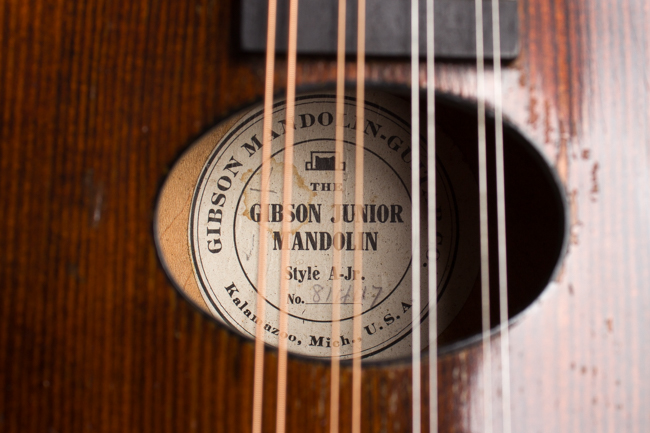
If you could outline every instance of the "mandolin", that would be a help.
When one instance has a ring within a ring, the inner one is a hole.
[[[435,69],[427,68],[425,3],[420,10],[417,67],[412,77],[410,6],[367,1],[367,47],[359,50],[357,2],[347,1],[345,55],[337,53],[337,5],[305,6],[291,19],[289,2],[278,4],[276,48],[266,54],[266,2],[218,2],[92,2],[8,2],[0,8],[4,30],[0,36],[1,128],[2,276],[4,291],[0,315],[0,431],[51,431],[418,431],[463,432],[494,431],[646,431],[650,425],[646,329],[649,324],[650,197],[648,76],[650,12],[644,2],[501,1],[503,58],[493,56],[491,2],[483,2],[484,55],[476,48],[475,2],[436,0],[436,37]],[[505,209],[507,274],[501,271],[499,205]],[[503,131],[504,198],[498,194],[499,129]],[[436,310],[429,301],[431,267],[436,268]],[[286,181],[287,141],[293,144],[293,166]],[[297,24],[297,57],[288,42],[292,24]],[[260,295],[260,262],[265,270],[267,297]],[[288,184],[294,189],[289,202],[281,197]],[[271,158],[262,157],[267,136]],[[507,275],[508,297],[499,291]],[[456,21],[463,31],[450,38]],[[336,88],[342,69],[345,89]],[[268,76],[268,58],[276,63]],[[260,321],[259,304],[267,305]]]

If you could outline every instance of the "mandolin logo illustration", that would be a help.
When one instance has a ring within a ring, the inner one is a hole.
[[[347,97],[344,119],[344,154],[339,168],[343,173],[343,183],[335,184],[335,96],[330,93],[298,97],[296,103],[292,204],[282,204],[285,132],[287,127],[284,104],[276,104],[273,119],[269,178],[262,179],[262,111],[258,109],[247,114],[224,135],[205,164],[194,193],[190,217],[189,240],[195,275],[202,295],[213,315],[241,333],[253,337],[258,322],[263,321],[266,342],[276,346],[280,338],[287,339],[289,351],[321,358],[330,357],[332,347],[338,347],[342,358],[352,356],[352,325],[354,303],[362,304],[362,356],[380,359],[409,353],[412,314],[426,323],[429,305],[424,305],[421,311],[412,312],[411,275],[411,190],[410,185],[411,141],[409,125],[393,112],[403,102],[371,94],[366,103],[364,125],[357,125],[355,99]],[[432,254],[426,251],[426,214],[421,214],[423,266],[428,266],[428,257],[437,257],[439,321],[442,330],[464,304],[477,270],[458,266],[472,256],[471,237],[461,235],[463,219],[471,213],[469,205],[456,199],[458,194],[469,194],[477,188],[470,180],[472,175],[450,177],[447,167],[454,166],[453,173],[464,173],[462,157],[450,150],[439,152],[437,168],[437,250]],[[364,131],[364,203],[355,203],[355,133],[360,126]],[[258,271],[260,236],[266,236],[266,314],[257,318]],[[282,334],[278,326],[280,279],[288,280],[289,290],[287,295],[288,331]],[[267,231],[260,234],[262,211],[260,199],[262,189],[268,190]],[[331,336],[332,308],[340,308],[340,335]],[[354,265],[354,251],[363,252],[363,266],[358,270]],[[290,265],[281,269],[281,252],[289,250]],[[341,251],[342,266],[333,265],[334,250]],[[334,205],[334,191],[342,191],[342,204]],[[354,224],[360,218],[363,223],[363,231],[355,233]],[[423,299],[428,297],[428,287],[424,281],[421,288]],[[290,222],[291,231],[282,232],[282,221]],[[359,279],[363,290],[355,294],[354,284]],[[340,291],[333,290],[335,280],[340,281]],[[335,223],[340,223],[341,230],[334,231]],[[426,203],[426,187],[421,198]]]
[[[312,151],[310,160],[305,162],[305,171],[335,171],[335,152],[331,151]],[[346,163],[342,160],[340,170],[345,171]]]

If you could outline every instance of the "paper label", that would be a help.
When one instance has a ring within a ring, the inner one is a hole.
[[[275,103],[272,122],[273,137],[270,179],[261,180],[263,111],[260,106],[243,117],[218,143],[203,169],[194,194],[189,227],[190,250],[199,287],[213,315],[243,334],[253,338],[259,318],[256,313],[261,208],[260,190],[267,187],[269,194],[267,243],[267,264],[266,311],[263,319],[266,343],[277,346],[279,338],[286,338],[289,351],[320,358],[330,358],[333,345],[339,349],[341,358],[351,358],[353,345],[352,324],[354,301],[362,304],[362,356],[377,359],[409,355],[412,314],[417,314],[422,324],[426,325],[429,310],[427,277],[430,258],[437,257],[437,288],[439,333],[455,317],[471,290],[478,268],[476,253],[476,183],[460,154],[448,139],[439,137],[437,145],[437,205],[435,210],[437,223],[436,252],[428,252],[426,217],[426,171],[422,169],[421,264],[421,312],[412,312],[411,273],[411,139],[407,106],[403,100],[370,92],[365,105],[364,138],[364,203],[355,204],[355,163],[356,105],[353,96],[346,97],[344,123],[344,158],[338,169],[343,170],[343,184],[335,184],[335,94],[324,93],[301,96],[296,99],[292,203],[288,207],[282,204],[284,152],[286,124],[284,102]],[[280,278],[289,279],[287,299],[288,329],[282,334],[278,328]],[[340,335],[331,336],[332,307],[340,308]],[[363,253],[363,268],[355,270],[353,255],[359,248]],[[290,251],[290,265],[281,270],[280,257],[283,249]],[[334,248],[342,252],[342,265],[336,268],[333,263]],[[363,232],[354,234],[354,220],[363,218]],[[343,191],[342,205],[334,205],[335,190]],[[282,233],[282,220],[291,220],[291,232]],[[355,294],[354,282],[361,278],[363,291]],[[334,233],[334,221],[341,219],[343,229]],[[341,290],[333,293],[333,281],[339,279]],[[422,326],[423,339],[427,336],[427,325]]]

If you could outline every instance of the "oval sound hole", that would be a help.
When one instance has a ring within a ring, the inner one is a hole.
[[[288,339],[290,352],[328,361],[334,347],[341,347],[340,358],[350,359],[354,341],[363,341],[361,352],[367,361],[401,359],[410,355],[412,311],[411,191],[410,172],[412,156],[408,98],[368,89],[365,107],[363,204],[355,203],[356,102],[350,95],[345,102],[342,164],[337,165],[334,156],[336,95],[327,91],[298,95],[296,109],[292,202],[283,204],[280,192],[284,186],[284,104],[280,99],[275,106],[268,177],[262,182],[261,142],[263,113],[259,106],[224,122],[192,146],[174,168],[159,196],[155,230],[161,259],[182,293],[226,326],[252,338],[257,330],[257,274],[260,257],[265,257],[267,273],[265,300],[269,312],[264,317],[265,342],[274,347],[281,337]],[[437,96],[436,190],[437,244],[435,254],[428,253],[426,168],[421,171],[421,299],[422,347],[426,347],[429,314],[427,268],[436,258],[439,347],[446,351],[481,334],[481,306],[479,272],[478,124],[475,105],[443,96]],[[509,312],[513,318],[533,303],[552,279],[565,245],[566,214],[561,186],[553,171],[534,146],[509,125],[504,126]],[[499,321],[494,138],[494,121],[488,117],[486,136],[488,156],[491,322],[494,327]],[[353,305],[362,304],[362,336],[352,335]],[[281,307],[288,313],[288,331],[281,333],[277,323]],[[260,198],[263,184],[269,193],[268,213],[262,217]],[[332,335],[333,307],[339,310],[340,333]],[[355,237],[353,218],[363,218],[362,236]],[[363,267],[357,270],[354,257],[356,250],[362,250]],[[426,113],[422,112],[420,136],[426,137]],[[281,254],[289,250],[290,264],[283,268]],[[333,191],[341,191],[341,203],[335,204]],[[287,280],[286,298],[281,293],[280,282]],[[341,251],[340,263],[334,264],[334,250]],[[266,237],[266,254],[260,254],[262,238]],[[260,235],[262,218],[267,224],[264,237]],[[335,170],[343,176],[339,184],[334,178]],[[285,216],[291,230],[282,228]]]
[[[522,312],[536,300],[552,279],[564,250],[566,227],[565,201],[559,181],[553,170],[532,144],[510,125],[504,124],[505,207],[506,211],[508,298],[509,315],[511,320]],[[450,137],[463,153],[471,170],[478,179],[478,129],[476,105],[443,96],[437,96],[436,121],[438,130]],[[496,192],[494,130],[494,118],[488,114],[486,135],[487,143],[489,200],[490,284],[491,323],[494,328],[499,322],[499,301],[498,284]],[[455,319],[439,338],[440,347],[453,345],[462,341],[468,342],[481,333],[481,309],[480,286],[478,279],[466,303]],[[421,124],[426,125],[424,117]]]

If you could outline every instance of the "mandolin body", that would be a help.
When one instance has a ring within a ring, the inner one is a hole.
[[[238,3],[231,0],[150,3],[141,1],[25,2],[6,0],[0,7],[0,146],[0,282],[0,430],[7,432],[246,432],[251,430],[254,344],[220,325],[175,292],[158,259],[152,231],[154,208],[159,189],[175,159],[198,137],[232,113],[261,100],[264,89],[264,57],[238,51]],[[644,432],[650,427],[650,240],[650,9],[644,1],[519,0],[520,55],[503,68],[503,110],[508,121],[543,152],[563,185],[567,209],[567,246],[549,287],[509,327],[513,432],[589,431]],[[441,351],[437,365],[440,432],[484,432],[483,354],[479,338]],[[362,383],[362,431],[403,432],[411,429],[411,367],[406,361],[364,367]],[[329,364],[290,356],[288,370],[287,431],[329,432]],[[477,76],[474,61],[436,63],[436,89],[442,94],[475,101]],[[407,89],[410,84],[409,59],[366,59],[367,85]],[[304,90],[335,83],[337,65],[333,57],[304,56],[298,58],[297,85]],[[264,431],[275,431],[277,352],[268,349],[265,359]],[[494,431],[502,431],[500,338],[492,337],[492,398]],[[341,375],[341,432],[351,431],[351,366],[344,364]],[[278,93],[286,86],[286,62],[278,55],[275,82]],[[488,106],[494,101],[491,64],[487,66]],[[346,67],[348,81],[354,82],[356,66],[351,56]],[[419,85],[426,88],[425,70],[422,66]],[[428,396],[424,392],[423,413],[428,414]],[[423,390],[428,390],[428,375],[423,374]]]

